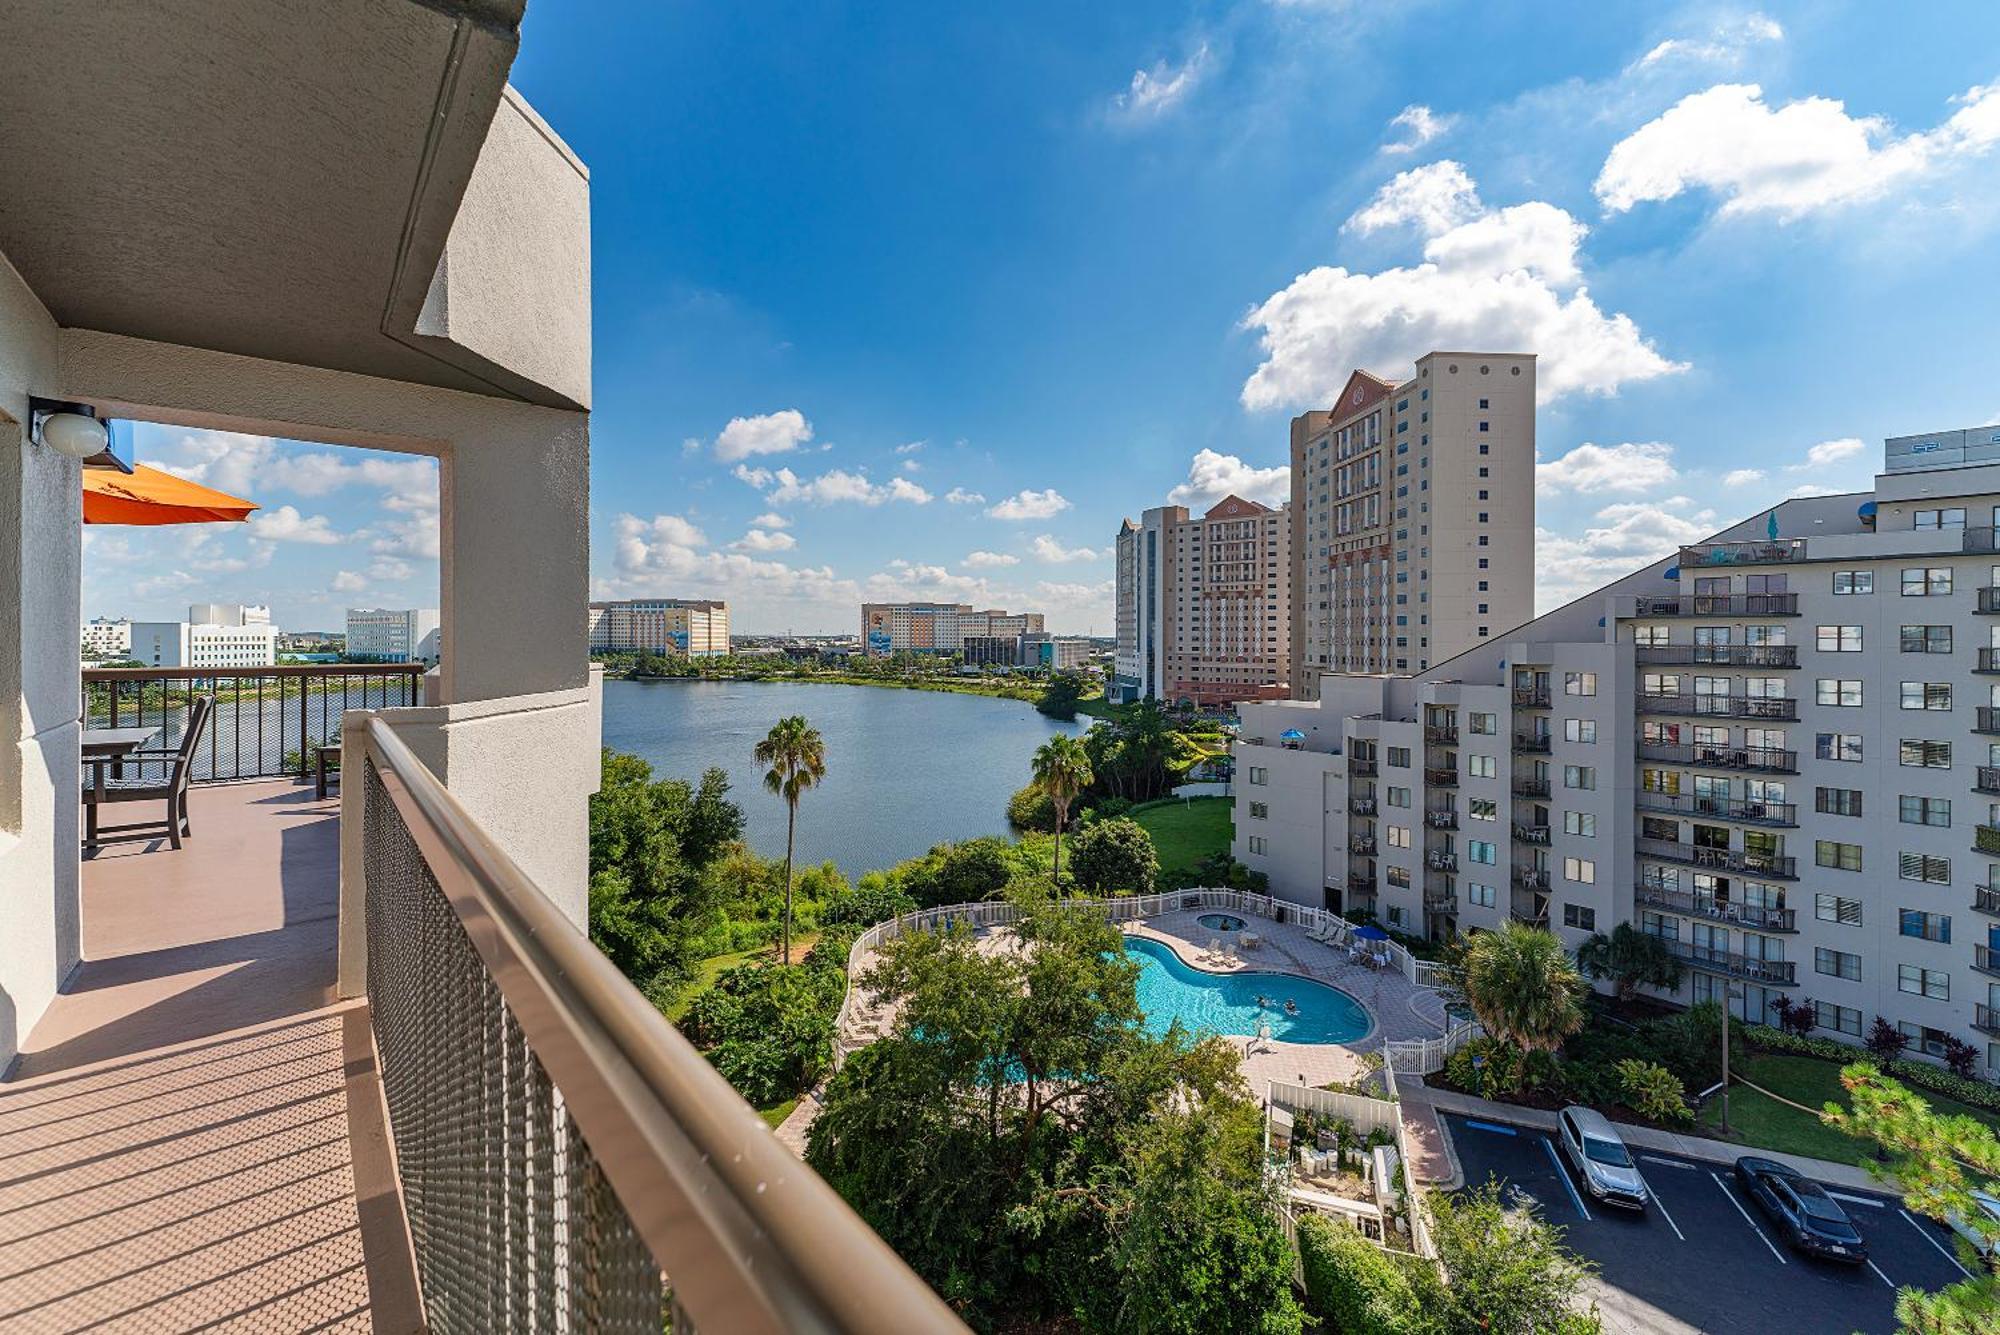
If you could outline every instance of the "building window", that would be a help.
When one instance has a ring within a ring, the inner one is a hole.
[[[1832,592],[1836,595],[1858,595],[1873,594],[1873,571],[1859,570],[1857,571],[1835,571],[1832,578]]]
[[[1863,815],[1863,794],[1861,790],[1825,787],[1818,787],[1815,791],[1815,808],[1818,813],[1855,817]]]
[[[1564,765],[1564,786],[1569,789],[1594,790],[1596,786],[1595,766]]]
[[[1497,731],[1497,714],[1488,712],[1475,712],[1468,713],[1468,733],[1474,735],[1495,735]]]
[[[1496,758],[1489,755],[1469,755],[1466,759],[1466,774],[1471,777],[1492,778],[1496,776]]]
[[[1268,783],[1268,769],[1260,767],[1249,767],[1248,772],[1248,783],[1255,785],[1264,785]]]
[[[1861,1034],[1862,1013],[1858,1009],[1816,999],[1813,1003],[1816,1026],[1857,1037]]]
[[[1597,724],[1595,720],[1570,718],[1564,720],[1565,741],[1586,744],[1594,744],[1597,739]]]
[[[1863,627],[1859,625],[1818,625],[1816,629],[1816,649],[1820,652],[1840,652],[1859,653],[1863,651]]]
[[[1469,800],[1469,818],[1474,821],[1497,821],[1497,799],[1475,797]]]
[[[1951,823],[1951,802],[1947,799],[1910,795],[1899,796],[1899,819],[1901,823],[1948,827]]]
[[[1408,889],[1411,884],[1411,875],[1409,869],[1404,867],[1390,866],[1386,871],[1387,884],[1392,888]]]
[[[1913,530],[1935,529],[1965,528],[1966,512],[1962,506],[1936,509],[1919,509],[1914,512]]]
[[[1563,816],[1565,834],[1588,838],[1595,838],[1595,814],[1590,812],[1564,811]]]
[[[1410,764],[1411,749],[1407,747],[1399,747],[1391,746],[1386,749],[1386,763],[1391,766],[1407,768]]]
[[[1564,677],[1564,694],[1572,696],[1595,696],[1597,692],[1597,674],[1593,672],[1565,672]]]
[[[1582,884],[1595,884],[1595,861],[1567,856],[1563,861],[1563,874],[1566,880]]]
[[[1595,932],[1595,909],[1586,906],[1564,903],[1563,908],[1563,922],[1566,927]]]
[[[1937,1000],[1950,1000],[1950,978],[1948,972],[1909,964],[1898,964],[1898,991]]]
[[[1859,734],[1821,733],[1816,735],[1815,752],[1817,758],[1823,760],[1860,763],[1863,758],[1863,740]]]
[[[1247,837],[1247,846],[1250,853],[1256,855],[1266,854],[1268,850],[1268,841],[1264,836],[1252,835]]]
[[[1901,936],[1948,944],[1951,939],[1951,916],[1905,908],[1899,911],[1899,931]]]
[[[1948,858],[1905,852],[1899,854],[1899,879],[1936,884],[1950,884],[1950,862]]]
[[[1904,625],[1900,627],[1900,652],[1908,653],[1949,654],[1953,652],[1952,626],[1948,625]]]
[[[1899,765],[1905,767],[1918,767],[1950,770],[1952,764],[1952,747],[1950,742],[1910,739],[1902,739],[1899,744]]]
[[[1949,711],[1952,707],[1952,688],[1950,683],[1937,683],[1904,681],[1900,683],[1899,707],[1903,710]]]
[[[1862,704],[1863,685],[1861,679],[1822,679],[1816,681],[1816,703],[1823,706],[1859,708]]]
[[[1899,1021],[1897,1026],[1911,1047],[1935,1059],[1944,1057],[1954,1036],[1946,1031],[1905,1021]]]
[[[1861,926],[1863,919],[1863,906],[1861,900],[1825,893],[1818,893],[1815,897],[1815,917],[1819,920],[1846,926]]]
[[[1819,946],[1815,951],[1815,972],[1852,981],[1859,981],[1862,976],[1860,955]]]
[[[1496,907],[1497,897],[1493,886],[1469,882],[1466,886],[1466,899],[1469,906],[1491,908]]]
[[[1468,861],[1484,865],[1497,865],[1497,845],[1491,841],[1469,840],[1467,844]]]
[[[1953,573],[1949,567],[1902,568],[1900,582],[1902,596],[1942,596],[1951,594]]]
[[[1815,862],[1818,867],[1858,872],[1862,869],[1862,850],[1861,845],[1822,840],[1815,843]]]
[[[1386,844],[1393,848],[1409,848],[1411,843],[1409,827],[1394,825],[1388,825],[1386,829]]]
[[[1388,806],[1406,808],[1411,805],[1411,790],[1407,787],[1388,786],[1386,790],[1386,801]]]
[[[1268,819],[1268,804],[1261,802],[1250,802],[1248,806],[1248,815],[1254,819]]]

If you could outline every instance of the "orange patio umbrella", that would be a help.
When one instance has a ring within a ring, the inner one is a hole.
[[[130,475],[108,468],[88,468],[83,471],[83,519],[84,523],[147,526],[244,521],[258,505],[145,465],[135,465]]]

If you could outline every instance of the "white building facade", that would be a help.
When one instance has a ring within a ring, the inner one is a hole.
[[[183,668],[272,666],[276,661],[277,628],[271,624],[269,607],[207,603],[191,605],[185,622],[130,622],[129,656],[145,666]]]
[[[132,624],[129,619],[94,618],[82,627],[81,648],[83,657],[90,660],[121,659],[129,656],[132,642],[131,632]]]
[[[346,611],[346,657],[359,661],[438,663],[441,654],[440,616],[437,609],[350,609]]]
[[[592,652],[647,652],[689,657],[726,657],[731,651],[728,604],[719,600],[661,599],[636,599],[590,603],[589,608],[589,633]]]

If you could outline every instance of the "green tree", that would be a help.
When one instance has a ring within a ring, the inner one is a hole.
[[[903,866],[903,887],[921,908],[982,901],[1000,893],[1012,880],[1013,870],[1006,842],[996,837],[982,837],[958,843],[936,845],[923,857]]]
[[[2000,1142],[1992,1128],[1968,1115],[1943,1116],[1933,1111],[1927,1101],[1867,1062],[1846,1065],[1840,1076],[1851,1106],[1828,1102],[1821,1116],[1826,1123],[1848,1134],[1875,1141],[1887,1155],[1886,1162],[1868,1161],[1870,1172],[1899,1184],[1908,1208],[1940,1220],[1956,1217],[1990,1239],[2000,1240],[2000,1229],[1974,1202],[1972,1192],[2000,1193]],[[2000,1329],[2000,1276],[1966,1244],[1961,1244],[1961,1260],[1970,1277],[1932,1294],[1909,1286],[1898,1292],[1896,1312],[1902,1330],[1923,1335],[1968,1335]]]
[[[1298,1244],[1308,1306],[1331,1329],[1346,1335],[1414,1335],[1424,1320],[1410,1266],[1365,1238],[1355,1230],[1313,1213],[1300,1218],[1297,1226]]]
[[[1432,1193],[1424,1199],[1443,1277],[1428,1271],[1419,1272],[1420,1305],[1428,1315],[1427,1329],[1446,1335],[1593,1335],[1601,1329],[1600,1319],[1584,1293],[1592,1268],[1562,1246],[1562,1231],[1541,1221],[1527,1209],[1510,1210],[1502,1205],[1498,1184],[1452,1194]]]
[[[1071,671],[1058,671],[1050,677],[1035,707],[1045,715],[1064,720],[1072,720],[1076,717],[1077,707],[1086,686],[1086,680],[1081,674]]]
[[[782,962],[789,965],[793,907],[793,867],[797,809],[800,796],[826,775],[824,741],[801,715],[782,718],[753,749],[755,761],[768,767],[764,780],[767,790],[781,797],[786,802],[788,819],[785,865],[785,901],[782,935]]]
[[[1126,891],[1144,895],[1152,892],[1158,871],[1158,860],[1151,837],[1143,827],[1127,817],[1095,821],[1079,830],[1071,840],[1071,868],[1073,877],[1083,889],[1103,893]]]
[[[1639,930],[1629,923],[1620,922],[1609,935],[1596,933],[1580,946],[1577,953],[1577,964],[1590,979],[1611,979],[1619,1003],[1629,1002],[1639,985],[1671,990],[1679,985],[1684,971],[1681,963],[1658,937]]]
[[[1466,1002],[1489,1037],[1528,1052],[1559,1050],[1563,1039],[1581,1030],[1586,1020],[1581,1001],[1587,986],[1554,934],[1509,919],[1496,931],[1476,933],[1465,941],[1458,956],[1459,984]]]
[[[1057,735],[1037,749],[1033,758],[1033,775],[1036,786],[1046,793],[1055,810],[1055,853],[1052,883],[1059,894],[1061,884],[1061,847],[1063,830],[1072,802],[1093,783],[1091,763],[1082,743],[1072,737]]]

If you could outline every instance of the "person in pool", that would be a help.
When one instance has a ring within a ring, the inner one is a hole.
[[[1255,997],[1257,1006],[1261,1009],[1270,1007],[1273,1003],[1265,996],[1260,994]]]
[[[1287,998],[1284,1003],[1284,1009],[1290,1015],[1296,1016],[1299,1012],[1299,1008],[1295,999]]]

